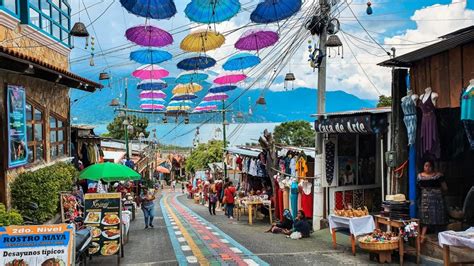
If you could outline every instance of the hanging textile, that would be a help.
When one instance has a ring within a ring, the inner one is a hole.
[[[293,216],[293,217],[297,217],[298,206],[298,184],[295,180],[291,182],[290,197],[290,202],[291,200],[290,206],[290,210]]]
[[[296,166],[296,170],[298,178],[299,177],[306,177],[307,175],[308,169],[306,160],[302,155],[297,161]]]
[[[470,146],[470,150],[474,150],[474,86],[468,86],[462,94],[461,101],[461,117]]]
[[[311,181],[306,180],[302,180],[300,183],[300,187],[302,192],[301,195],[301,208],[304,212],[306,216],[306,218],[311,219],[312,219],[313,211],[313,196],[312,189],[313,185]]]
[[[416,105],[414,100],[410,96],[406,96],[402,98],[401,105],[402,110],[404,114],[404,116],[403,120],[405,124],[407,129],[408,141],[408,145],[413,145],[415,142],[416,137],[417,121]]]
[[[440,155],[440,146],[437,121],[435,112],[436,108],[433,103],[432,96],[431,92],[428,98],[424,103],[422,99],[420,99],[419,106],[422,111],[422,118],[420,135],[421,137],[421,152],[420,154],[422,158],[426,158],[439,159]]]

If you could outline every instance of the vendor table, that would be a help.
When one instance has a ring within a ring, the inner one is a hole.
[[[474,250],[474,227],[472,227],[467,230],[459,232],[451,231],[445,231],[438,234],[439,243],[442,248],[443,246],[443,255],[444,265],[447,266],[455,264],[474,264],[474,261],[466,262],[450,262],[450,247],[456,247],[470,250]]]
[[[337,249],[336,232],[338,229],[347,228],[349,229],[351,242],[352,252],[354,256],[356,253],[356,237],[360,235],[368,234],[374,232],[375,226],[373,218],[369,215],[361,217],[354,217],[352,218],[339,216],[331,214],[328,219],[329,221],[329,225],[331,232],[332,236],[332,240],[334,249]]]
[[[256,210],[258,206],[269,206],[270,213],[270,217],[272,217],[271,210],[271,201],[269,200],[265,200],[261,201],[250,202],[246,201],[242,201],[243,205],[245,205],[248,209],[248,222],[251,226],[253,223],[253,215],[257,213],[255,212],[254,214],[254,209]],[[272,223],[272,221],[269,222]]]
[[[122,211],[122,222],[122,244],[125,245],[128,241],[129,232],[130,226],[130,220],[132,213],[129,211]]]
[[[419,219],[401,220],[392,220],[388,217],[386,217],[379,215],[374,215],[375,223],[377,229],[380,229],[380,225],[385,225],[388,227],[387,230],[391,231],[392,228],[397,228],[398,230],[402,229],[407,224],[411,222],[415,222],[419,225]],[[421,245],[420,238],[420,225],[418,227],[418,235],[415,240],[415,247],[414,251],[412,247],[405,247],[404,239],[401,236],[399,242],[399,247],[400,265],[403,265],[404,259],[404,253],[414,253],[416,256],[416,261],[418,265],[420,261],[420,249]]]

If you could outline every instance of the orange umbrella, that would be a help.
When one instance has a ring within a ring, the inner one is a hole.
[[[156,171],[164,174],[169,174],[170,172],[170,170],[162,166],[158,166],[156,169]]]

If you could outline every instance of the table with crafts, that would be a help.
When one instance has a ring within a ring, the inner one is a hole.
[[[329,225],[332,236],[332,240],[334,249],[338,248],[337,247],[336,232],[341,229],[349,229],[351,242],[351,246],[353,255],[357,254],[356,253],[356,237],[361,235],[368,234],[373,232],[375,228],[375,224],[372,216],[368,215],[360,217],[347,217],[331,214],[328,219],[329,221]]]
[[[447,266],[457,264],[474,264],[474,261],[464,262],[451,262],[450,255],[450,247],[456,247],[466,249],[466,252],[474,251],[474,227],[471,227],[465,231],[456,232],[454,231],[446,231],[438,233],[439,244],[443,249],[443,255],[444,265]]]
[[[248,210],[248,222],[251,226],[253,224],[254,214],[256,217],[256,210],[259,208],[257,207],[266,206],[269,208],[269,211],[271,206],[271,201],[269,200],[257,200],[253,201],[247,200],[243,200],[242,203]],[[237,214],[240,216],[240,213]]]

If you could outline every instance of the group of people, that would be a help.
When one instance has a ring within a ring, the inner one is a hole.
[[[220,206],[224,207],[225,214],[229,219],[233,219],[233,214],[234,214],[233,210],[235,206],[235,199],[237,188],[233,185],[232,181],[228,181],[222,185],[222,181],[218,182],[211,180],[210,183],[207,195],[207,201],[210,215],[216,215],[216,210],[218,202]]]
[[[278,223],[273,224],[270,229],[265,232],[271,232],[276,234],[281,233],[285,234],[294,239],[304,238],[305,237],[309,237],[311,232],[311,227],[309,223],[306,219],[305,214],[303,210],[299,210],[297,213],[297,217],[294,219],[289,209],[285,209],[283,212],[283,219]]]

